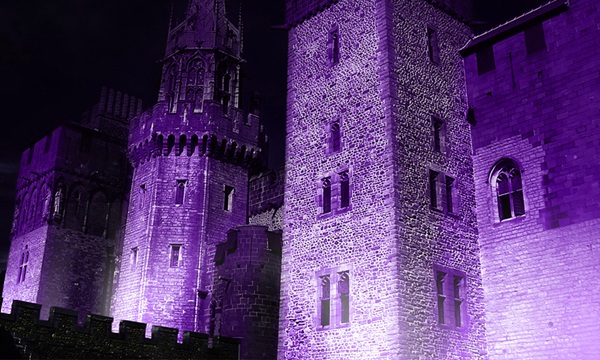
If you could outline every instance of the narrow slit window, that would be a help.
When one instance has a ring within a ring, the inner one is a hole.
[[[177,245],[173,244],[174,245],[170,245],[170,250],[169,265],[171,268],[175,267],[179,267],[181,263],[181,245]]]
[[[137,264],[138,256],[138,249],[139,248],[135,247],[131,249],[130,258],[130,268],[133,272],[135,269]]]
[[[442,199],[440,186],[441,186],[439,179],[440,177],[440,173],[436,171],[430,170],[429,173],[429,184],[430,206],[431,208],[437,210],[442,210],[440,203]]]
[[[185,192],[186,186],[186,180],[177,180],[176,189],[176,193],[175,202],[178,206],[184,203]]]
[[[341,208],[345,208],[349,206],[350,202],[350,194],[349,177],[348,172],[344,172],[340,174],[340,206]]]
[[[28,246],[26,245],[20,260],[18,273],[17,284],[24,282],[26,277],[27,270],[29,257],[29,253]]]
[[[349,276],[347,272],[341,272],[338,284],[338,289],[340,300],[340,323],[345,324],[350,322],[350,300],[349,293],[350,295],[349,287],[350,283]]]
[[[448,213],[454,213],[454,187],[455,179],[451,177],[447,176],[445,178],[445,187],[446,205],[446,209]]]
[[[322,207],[323,213],[327,213],[331,212],[331,183],[330,178],[324,178],[322,181]]]
[[[328,54],[329,66],[333,66],[340,62],[340,49],[339,28],[335,25],[330,31],[328,36],[328,40],[327,49]]]
[[[427,38],[427,50],[428,56],[430,61],[435,64],[439,64],[440,60],[439,55],[439,48],[437,31],[435,29],[428,27],[426,32]]]
[[[231,186],[225,185],[224,190],[224,210],[227,211],[232,211],[233,203],[233,197],[235,189]]]
[[[453,283],[454,303],[454,307],[455,327],[461,327],[463,322],[462,320],[463,286],[463,278],[459,276],[454,276]]]
[[[331,289],[329,275],[320,278],[321,281],[320,286],[320,313],[321,311],[320,323],[322,327],[330,326],[330,306],[331,300],[330,302]]]

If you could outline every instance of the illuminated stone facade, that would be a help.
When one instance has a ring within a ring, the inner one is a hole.
[[[476,123],[472,128],[479,231],[485,297],[487,338],[490,358],[499,359],[593,359],[600,358],[600,287],[597,275],[600,265],[600,191],[597,170],[600,165],[600,118],[598,110],[600,55],[599,40],[600,4],[593,0],[572,0],[569,5],[564,1],[555,1],[476,38],[463,50],[471,105]],[[502,220],[502,178],[498,178],[499,162],[508,158],[521,173],[524,213],[519,215],[519,203],[507,202],[510,216]],[[491,49],[493,57],[485,56]]]
[[[339,0],[306,17],[290,29],[289,38],[287,142],[285,200],[283,227],[282,299],[280,312],[279,357],[343,359],[358,356],[376,359],[415,358],[476,358],[485,356],[482,292],[478,252],[469,126],[467,122],[467,97],[462,60],[458,51],[469,38],[469,29],[453,16],[424,1],[385,1]],[[436,292],[436,276],[443,285],[442,294]],[[443,122],[442,128],[434,129],[437,119]],[[433,185],[429,177],[438,174]]]

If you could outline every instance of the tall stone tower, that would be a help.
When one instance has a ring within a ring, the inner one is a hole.
[[[239,69],[241,61],[242,39],[240,30],[226,18],[224,0],[195,0],[190,2],[184,20],[169,31],[158,103],[133,121],[130,131],[128,154],[134,168],[127,225],[122,250],[117,289],[113,301],[112,315],[118,319],[126,319],[188,330],[208,331],[216,243],[224,241],[230,228],[246,223],[249,168],[260,156],[258,145],[259,127],[257,114],[245,116],[239,108]]]
[[[379,0],[293,1],[287,3],[289,34],[287,141],[279,347],[279,358],[377,359],[440,358],[479,358],[485,356],[482,292],[479,258],[465,76],[458,50],[467,42],[470,32],[457,13],[440,1]]]
[[[51,306],[58,306],[85,312],[108,314],[114,267],[115,250],[121,241],[124,211],[129,185],[129,169],[124,153],[129,123],[128,119],[141,113],[141,100],[106,88],[102,90],[100,102],[90,111],[85,114],[81,123],[71,123],[60,126],[28,147],[22,155],[17,183],[17,201],[11,237],[11,245],[4,286],[2,310],[9,311],[13,300],[36,302],[42,305],[42,316],[47,316]]]

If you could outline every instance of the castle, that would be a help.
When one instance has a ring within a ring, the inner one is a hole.
[[[594,170],[599,165],[600,127],[597,99],[600,94],[600,5],[593,0],[553,0],[476,37],[468,26],[469,2],[433,0],[288,0],[285,8],[289,47],[285,171],[260,171],[266,140],[256,103],[247,114],[239,108],[242,27],[226,19],[224,1],[192,0],[183,21],[169,29],[158,103],[144,111],[135,97],[104,89],[99,103],[80,123],[61,126],[23,152],[17,188],[17,202],[2,309],[8,313],[14,300],[40,303],[43,316],[54,306],[206,334],[211,338],[239,337],[241,358],[322,359],[480,359],[595,359],[600,357],[600,286],[596,274],[600,267],[600,184]]]

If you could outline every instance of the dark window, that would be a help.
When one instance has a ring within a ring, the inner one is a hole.
[[[446,129],[445,122],[438,118],[434,117],[432,118],[433,136],[433,147],[434,151],[439,152],[445,152],[446,144]]]
[[[330,148],[332,152],[336,152],[340,151],[341,147],[341,133],[340,124],[337,120],[336,122],[332,123],[331,127],[330,142]]]
[[[170,259],[169,261],[170,267],[178,267],[180,266],[181,258],[181,245],[170,245]]]
[[[451,177],[447,176],[445,178],[445,186],[446,194],[445,192],[446,200],[446,209],[448,213],[453,213],[454,211],[453,201],[454,193],[453,189],[454,183],[455,180]]]
[[[505,160],[497,165],[494,173],[499,220],[503,220],[524,215],[525,211],[521,174],[515,163],[509,160]]]
[[[331,183],[330,178],[324,178],[322,181],[322,203],[323,213],[327,213],[331,212]]]
[[[44,153],[48,153],[51,145],[52,139],[52,133],[49,133],[45,139]]]
[[[349,206],[350,192],[349,179],[348,172],[344,172],[340,174],[340,208],[344,208]]]
[[[446,298],[444,289],[445,285],[445,278],[447,274],[441,271],[435,271],[436,288],[437,296],[438,324],[445,324],[445,300]]]
[[[350,302],[349,293],[350,295],[349,286],[349,276],[347,272],[342,272],[340,276],[338,283],[338,290],[340,298],[340,323],[344,324],[349,323],[350,319]]]
[[[441,192],[440,183],[438,180],[440,173],[432,170],[429,170],[429,185],[430,205],[432,209],[440,210],[442,209],[441,204]]]
[[[463,278],[460,276],[454,276],[453,281],[454,304],[454,308],[455,326],[460,328],[462,325],[462,302],[463,302],[462,298]]]
[[[177,204],[183,204],[184,200],[186,184],[186,180],[177,180],[177,184],[175,202]]]
[[[436,31],[433,29],[428,27],[426,32],[427,36],[427,51],[429,59],[432,63],[439,64],[440,61],[439,54],[438,36]]]
[[[224,210],[227,211],[232,211],[234,188],[230,186],[226,185],[225,184],[224,191]]]
[[[321,322],[321,326],[325,327],[330,325],[330,292],[331,292],[329,275],[321,277],[320,292],[321,292],[320,301],[321,316],[320,318]]]
[[[545,37],[542,23],[537,23],[524,31],[525,41],[527,54],[531,54],[538,51],[545,50],[546,46]]]
[[[476,52],[477,64],[478,70],[478,74],[481,75],[495,69],[495,62],[494,57],[493,46],[488,46]]]
[[[340,57],[340,49],[339,30],[337,26],[334,26],[329,32],[327,49],[328,55],[329,65],[331,66],[335,65],[339,63]]]

